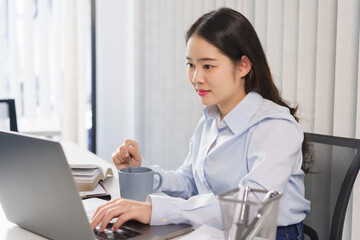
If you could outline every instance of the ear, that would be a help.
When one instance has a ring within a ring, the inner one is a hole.
[[[241,60],[237,62],[236,67],[236,71],[238,76],[241,78],[245,77],[248,74],[252,67],[252,63],[251,62],[247,56],[243,55],[241,58]]]

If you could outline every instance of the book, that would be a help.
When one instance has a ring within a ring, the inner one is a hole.
[[[93,191],[100,181],[105,181],[107,177],[113,176],[113,165],[109,162],[106,161],[89,151],[82,148],[78,145],[72,142],[65,141],[60,143],[61,144],[72,172],[74,179],[79,191]]]
[[[103,182],[99,182],[96,186],[94,190],[90,191],[81,191],[79,192],[82,199],[97,198],[103,199],[109,201],[107,200],[111,200],[111,196],[106,190],[102,183]]]
[[[104,181],[105,180],[108,173],[104,173],[100,167],[92,166],[81,167],[77,166],[71,166],[72,174],[74,178],[74,180],[80,192],[81,191],[93,191],[100,181]]]

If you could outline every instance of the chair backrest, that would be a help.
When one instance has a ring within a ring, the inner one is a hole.
[[[356,139],[345,138],[315,134],[305,133],[305,137],[310,145],[310,149],[313,153],[314,159],[314,165],[310,173],[305,176],[305,197],[311,201],[311,212],[306,218],[304,223],[315,231],[320,239],[341,239],[346,211],[354,183],[360,168],[360,140]]]
[[[14,99],[0,99],[0,128],[4,130],[18,131],[16,114],[15,101]]]

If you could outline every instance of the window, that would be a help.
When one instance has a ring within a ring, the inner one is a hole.
[[[19,131],[27,133],[51,137],[56,139],[71,140],[85,146],[92,144],[88,139],[88,132],[92,129],[91,118],[91,12],[90,0],[71,1],[51,0],[0,0],[0,98],[14,98],[16,103]]]

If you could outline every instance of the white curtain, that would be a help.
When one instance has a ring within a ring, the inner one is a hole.
[[[360,107],[358,103],[360,98],[359,36],[360,22],[360,1],[356,0],[213,0],[197,0],[171,1],[153,0],[147,1],[137,0],[134,7],[135,17],[135,90],[135,117],[136,121],[135,136],[139,143],[144,156],[165,168],[173,169],[180,165],[185,158],[188,148],[188,142],[198,120],[202,114],[202,108],[185,75],[185,52],[184,33],[197,18],[206,12],[224,6],[234,8],[247,16],[257,31],[267,56],[276,83],[284,98],[294,104],[299,104],[299,114],[303,131],[355,138],[360,138]],[[344,239],[354,239],[360,235],[359,228],[360,221],[358,216],[360,197],[360,185],[358,180],[355,186],[352,211],[348,212],[347,219],[353,222],[346,225]]]
[[[71,140],[87,147],[87,130],[85,114],[90,108],[87,102],[90,90],[90,0],[0,0],[0,98],[14,98],[16,103],[19,131],[29,133]]]

